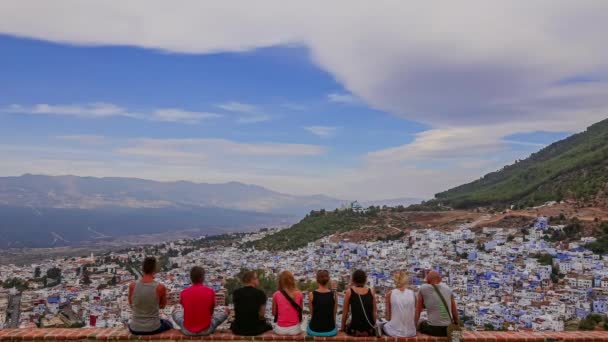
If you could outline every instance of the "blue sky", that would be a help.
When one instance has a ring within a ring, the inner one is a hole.
[[[539,149],[607,116],[608,102],[601,95],[606,88],[606,49],[597,49],[598,38],[582,25],[581,32],[564,32],[559,26],[540,26],[533,21],[545,15],[545,8],[531,8],[531,18],[525,18],[520,30],[507,30],[510,7],[498,12],[492,38],[478,32],[478,22],[416,33],[402,23],[404,17],[430,22],[445,14],[434,12],[434,4],[417,16],[407,8],[380,8],[373,18],[362,8],[347,8],[348,15],[330,7],[324,17],[298,6],[277,9],[277,18],[266,19],[264,5],[254,8],[214,8],[228,19],[215,23],[213,9],[193,2],[167,15],[136,1],[129,9],[114,1],[96,2],[91,6],[70,6],[61,0],[51,4],[9,1],[0,10],[0,82],[0,176],[33,173],[139,177],[163,180],[183,179],[204,182],[242,181],[293,194],[321,193],[342,198],[375,199],[402,197],[428,198],[436,192],[476,178]],[[454,24],[483,2],[474,2],[454,10]],[[578,46],[584,53],[570,54],[566,48],[580,43],[583,35],[589,46]],[[571,14],[564,10],[548,21],[558,23]],[[530,46],[538,46],[535,63],[529,60]],[[603,26],[602,17],[585,18]],[[32,8],[50,14],[41,18]],[[369,22],[366,28],[358,24],[362,18]],[[604,7],[601,2],[589,1],[589,5]],[[122,33],[107,27],[123,27]],[[511,36],[495,38],[506,32]]]

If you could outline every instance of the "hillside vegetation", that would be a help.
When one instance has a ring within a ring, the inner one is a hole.
[[[533,154],[529,158],[519,161],[500,170],[486,175],[479,180],[453,188],[435,195],[436,201],[455,208],[471,208],[481,206],[505,207],[511,205],[522,207],[534,205],[554,200],[572,199],[583,202],[605,201],[608,181],[608,118],[589,127],[586,131],[572,136],[552,144]]]
[[[411,210],[402,206],[394,207],[377,207],[372,206],[364,213],[359,213],[352,210],[312,211],[298,223],[288,228],[259,240],[247,243],[244,247],[254,247],[259,249],[278,250],[297,249],[321,238],[332,235],[337,239],[347,239],[353,241],[393,240],[402,238],[411,229],[431,227],[438,228],[452,228],[458,225],[472,222],[482,215],[471,211],[429,211]]]
[[[364,225],[370,223],[372,217],[376,216],[374,212],[370,212],[365,214],[355,212],[351,210],[336,210],[332,212],[326,212],[324,209],[319,211],[312,211],[299,222],[287,229],[282,230],[274,234],[248,244],[247,247],[254,247],[262,249],[275,250],[282,250],[295,249],[306,246],[308,242],[314,241],[326,236],[340,232],[344,232],[359,228]]]

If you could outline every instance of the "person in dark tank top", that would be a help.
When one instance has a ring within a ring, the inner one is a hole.
[[[376,300],[372,290],[366,286],[367,280],[367,276],[365,272],[361,270],[356,270],[352,276],[351,282],[353,286],[346,291],[344,299],[341,327],[346,334],[353,336],[366,336],[371,337],[376,335],[375,328],[377,312]],[[346,324],[350,312],[350,322]]]
[[[318,287],[315,291],[309,293],[309,308],[312,315],[311,319],[307,328],[307,334],[312,336],[329,337],[337,335],[336,316],[338,304],[336,298],[336,294],[329,289],[330,276],[328,270],[321,270],[317,272],[316,279]]]

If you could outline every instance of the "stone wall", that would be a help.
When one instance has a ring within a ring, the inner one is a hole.
[[[372,341],[385,342],[391,341],[398,342],[443,342],[446,338],[438,338],[420,334],[411,338],[395,338],[389,337],[375,338],[363,337],[355,338],[342,334],[329,338],[315,338],[303,335],[295,336],[281,336],[269,333],[253,337],[236,336],[227,332],[220,332],[204,337],[193,337],[185,336],[175,330],[152,336],[133,336],[125,328],[115,328],[105,329],[93,328],[91,329],[8,329],[0,330],[0,341],[56,341],[63,340],[96,341],[136,340],[157,341],[173,341],[188,340],[221,341],[233,340],[238,341],[353,341],[368,342]],[[601,331],[585,332],[479,332],[465,331],[463,335],[463,342],[557,342],[561,341],[568,342],[608,342],[608,332]]]

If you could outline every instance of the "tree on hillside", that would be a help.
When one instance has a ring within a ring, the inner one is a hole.
[[[48,278],[59,280],[61,277],[61,269],[57,268],[58,267],[54,267],[47,270],[46,274]]]

